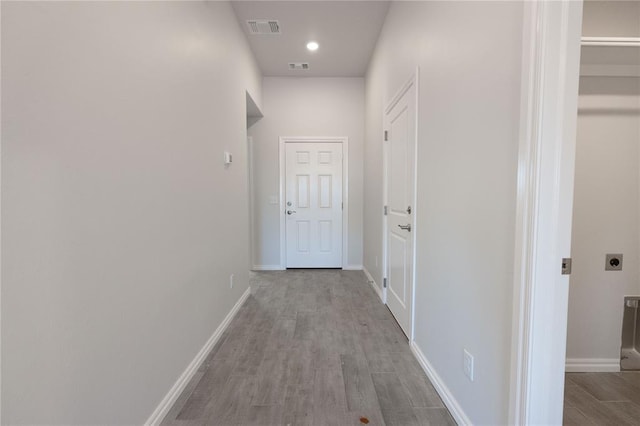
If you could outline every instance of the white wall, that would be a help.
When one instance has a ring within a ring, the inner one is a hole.
[[[347,136],[349,140],[348,188],[349,198],[348,239],[348,266],[362,266],[363,147],[364,121],[364,78],[316,78],[266,77],[263,81],[263,118],[248,131],[253,138],[254,189],[253,264],[257,267],[276,267],[280,266],[280,234],[279,203],[270,204],[270,197],[278,201],[279,187],[279,136]]]
[[[620,37],[629,37],[640,36],[640,2],[636,1],[623,0],[619,1],[613,0],[586,0],[584,4],[583,15],[583,36],[588,36],[595,37],[599,36]]]
[[[248,242],[245,89],[260,102],[260,74],[228,2],[2,2],[2,423],[7,424],[142,424],[248,287]],[[225,170],[221,159],[225,149],[234,153],[234,165]],[[235,288],[229,289],[230,273],[235,273]]]
[[[521,45],[523,17],[522,3],[514,2],[393,2],[367,74],[365,166],[365,225],[364,229],[365,265],[380,285],[381,271],[374,258],[381,258],[382,165],[381,146],[383,108],[418,65],[420,69],[418,167],[416,306],[416,342],[453,397],[474,424],[506,424],[508,412],[516,182],[519,112]],[[475,381],[471,382],[463,374],[463,347],[475,356]]]
[[[620,352],[623,299],[625,295],[640,295],[639,250],[640,138],[640,78],[582,77],[580,83],[572,244],[573,268],[570,285],[567,352],[567,359],[608,359],[617,364]],[[605,271],[605,253],[624,253],[623,271]]]

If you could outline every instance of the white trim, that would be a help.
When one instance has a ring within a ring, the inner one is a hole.
[[[251,271],[271,271],[284,270],[281,265],[252,265]]]
[[[187,367],[151,415],[144,424],[147,425],[160,425],[164,418],[197,371],[202,363],[213,348],[240,308],[249,296],[251,292],[250,286],[243,294],[195,357]]]
[[[280,228],[279,232],[280,236],[280,270],[286,270],[286,216],[285,218],[286,202],[285,200],[286,196],[285,192],[286,190],[285,184],[286,178],[286,169],[285,165],[286,161],[286,155],[283,137],[280,137],[279,142],[279,218]]]
[[[364,266],[363,270],[370,284],[371,285],[378,296],[382,304],[386,304],[385,298],[385,294],[383,293],[383,289],[378,285],[372,276],[366,268]]]
[[[249,260],[252,265],[255,259],[254,247],[256,239],[255,238],[255,208],[254,203],[255,198],[254,184],[253,180],[254,176],[254,160],[253,137],[248,134],[246,138],[247,142],[247,156],[248,178],[248,190],[249,226]]]
[[[313,137],[308,136],[288,137],[279,137],[279,179],[280,209],[279,213],[280,223],[280,261],[282,270],[286,270],[286,217],[285,213],[286,207],[286,189],[285,185],[286,179],[286,170],[285,166],[286,158],[285,143],[342,143],[342,198],[343,202],[342,219],[343,224],[342,237],[342,267],[349,265],[348,260],[348,234],[349,200],[348,187],[349,179],[348,166],[349,138],[345,136],[343,137],[329,137],[325,136]]]
[[[582,0],[550,2],[525,2],[524,9],[522,74],[516,220],[514,258],[514,278],[510,393],[508,423],[520,425],[537,424],[558,424],[562,423],[568,291],[568,276],[561,275],[561,258],[570,257],[571,227],[579,71],[580,39],[582,16]]]
[[[417,232],[420,227],[416,219],[419,211],[417,199],[418,189],[418,173],[419,169],[418,165],[419,133],[419,126],[420,118],[419,114],[420,82],[420,68],[416,67],[414,76],[415,96],[415,131],[414,154],[414,175],[413,190],[412,231],[413,235],[412,260],[412,273],[411,290],[412,294],[410,319],[411,327],[409,341],[414,343],[415,337],[415,315],[416,285],[417,255]]]
[[[411,300],[409,316],[410,316],[410,321],[408,337],[410,342],[414,342],[415,326],[415,291],[417,255],[417,243],[416,232],[418,225],[415,219],[417,216],[418,147],[419,113],[419,67],[416,67],[414,72],[401,88],[396,93],[389,102],[383,113],[383,133],[388,130],[384,128],[387,124],[386,118],[389,113],[406,93],[412,88],[415,92],[415,129],[414,152],[414,165],[413,184],[411,224],[412,228],[412,257]],[[389,144],[383,138],[383,205],[388,205],[388,166]],[[383,263],[383,277],[388,278],[388,217],[386,214],[383,218],[383,249],[382,253]],[[386,305],[387,297],[387,289],[384,287],[382,299]]]
[[[342,267],[343,270],[347,270],[356,271],[363,270],[363,265],[347,265]]]
[[[3,386],[2,385],[2,339],[1,332],[2,328],[0,319],[0,425],[5,424],[2,420],[2,394],[1,390]],[[1,166],[3,157],[2,142],[2,133],[1,124],[2,120],[0,120],[0,201],[2,198],[2,188],[1,179],[2,174],[1,171]],[[2,254],[1,243],[0,246],[0,313],[2,310],[2,296],[2,264],[1,260],[2,258]],[[2,233],[2,222],[1,218],[3,217],[1,204],[0,207],[0,241],[2,241],[1,235]],[[2,60],[2,55],[0,53],[0,71],[2,68],[1,64]],[[0,119],[2,116],[1,105],[2,103],[0,101]],[[2,22],[1,18],[2,12],[1,14],[2,7],[0,7],[0,22]],[[0,99],[2,99],[1,93],[2,91],[0,83]],[[1,34],[0,36],[0,47],[1,45]]]
[[[529,210],[534,210],[535,200],[533,193],[536,189],[534,178],[539,172],[537,165],[532,165],[532,161],[538,157],[532,146],[530,134],[535,129],[532,115],[534,109],[538,108],[533,92],[540,90],[541,71],[532,67],[537,64],[540,68],[540,44],[537,40],[538,3],[525,3],[525,14],[524,19],[521,94],[520,116],[521,114],[518,172],[516,222],[514,262],[514,278],[515,284],[513,298],[511,371],[509,424],[526,424],[526,410],[528,398],[528,384],[529,370],[528,359],[531,345],[529,333],[531,294],[530,269],[532,261],[530,258],[535,251],[533,240],[535,222],[531,219]]]
[[[581,46],[591,46],[614,47],[640,47],[640,37],[581,37]]]
[[[429,362],[424,354],[415,341],[410,344],[412,352],[424,371],[425,373],[454,419],[459,426],[472,425],[471,421],[464,411],[460,404]]]
[[[616,358],[610,359],[594,358],[590,359],[580,358],[566,358],[566,372],[572,373],[577,372],[620,372],[620,360]]]

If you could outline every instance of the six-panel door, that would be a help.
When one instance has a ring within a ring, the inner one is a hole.
[[[286,268],[338,268],[342,266],[342,144],[338,143],[287,142],[285,154],[286,158],[285,166],[286,180],[285,184],[286,250]]]

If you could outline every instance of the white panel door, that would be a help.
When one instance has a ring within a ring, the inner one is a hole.
[[[387,166],[387,233],[386,237],[387,247],[387,303],[390,310],[407,336],[411,337],[411,316],[413,292],[413,229],[414,225],[412,212],[414,196],[416,125],[415,90],[413,84],[385,114],[385,128],[387,132],[386,162]]]
[[[297,143],[287,142],[285,153],[285,170],[286,261],[286,268],[342,268],[342,143]]]

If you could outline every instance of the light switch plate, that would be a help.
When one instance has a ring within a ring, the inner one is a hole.
[[[225,151],[224,154],[224,163],[225,165],[229,165],[233,162],[233,158],[232,153]]]
[[[271,196],[270,195],[268,201],[270,205],[277,205],[278,203],[278,197],[274,195]]]

